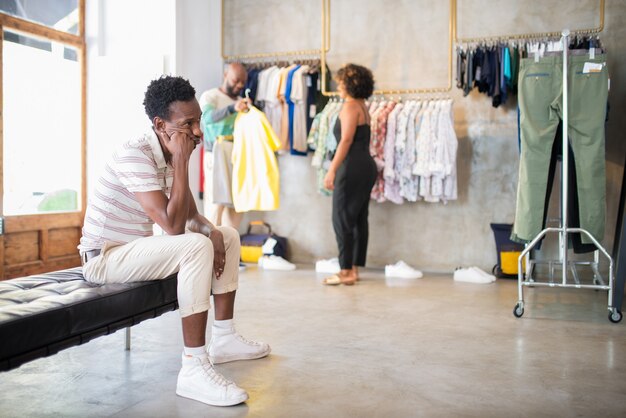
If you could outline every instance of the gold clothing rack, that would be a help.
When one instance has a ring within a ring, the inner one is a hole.
[[[222,59],[226,62],[236,62],[254,59],[275,58],[297,56],[304,56],[321,55],[323,50],[328,53],[330,46],[323,45],[321,50],[317,49],[285,51],[279,52],[269,52],[248,54],[230,55],[225,54],[224,50],[225,28],[224,8],[225,0],[221,0],[221,53]],[[322,12],[322,39],[325,39],[325,32],[329,31],[329,27],[324,25],[324,12],[325,8],[324,4],[326,0],[321,0]]]
[[[531,33],[521,34],[516,34],[467,38],[460,38],[456,39],[456,44],[483,42],[496,42],[504,40],[519,40],[526,39],[549,38],[561,38],[563,32],[560,31],[556,32]],[[603,31],[605,22],[605,0],[599,0],[599,5],[600,23],[598,27],[594,28],[574,30],[570,30],[571,35],[575,36],[578,35],[592,35],[597,34]]]
[[[301,56],[319,56],[322,52],[319,50],[297,50],[293,51],[276,52],[268,53],[257,53],[253,54],[233,55],[224,55],[222,56],[225,62],[232,62],[247,61],[255,59],[280,58],[284,57]]]

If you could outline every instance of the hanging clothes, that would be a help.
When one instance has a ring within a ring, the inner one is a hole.
[[[465,97],[476,87],[480,93],[486,93],[492,100],[493,108],[506,103],[510,95],[516,95],[520,68],[520,60],[528,57],[533,58],[537,63],[540,58],[561,52],[562,46],[560,41],[543,40],[539,41],[533,40],[525,41],[512,40],[489,45],[482,43],[466,45],[458,45],[456,51],[456,86],[463,91]],[[600,40],[592,37],[573,37],[568,49],[587,50],[594,47],[599,54],[603,52]]]
[[[257,100],[263,101],[263,109],[266,114],[274,132],[277,133],[281,131],[282,106],[278,96],[278,91],[280,83],[280,75],[282,70],[279,67],[273,66],[266,70],[267,72],[262,79],[262,83],[259,87],[260,91],[257,96]]]
[[[384,192],[384,183],[383,172],[385,164],[384,155],[384,148],[387,135],[389,116],[392,113],[396,106],[396,102],[390,100],[379,113],[374,120],[371,115],[372,130],[370,146],[370,153],[374,159],[377,167],[377,178],[371,194],[371,198],[379,202],[385,201]]]
[[[234,207],[237,212],[244,212],[252,210],[265,211],[275,210],[279,208],[279,173],[278,164],[274,152],[280,148],[281,143],[264,113],[253,106],[246,112],[240,112],[235,120],[232,155],[233,175],[232,191]]]
[[[399,174],[400,174],[400,195],[406,200],[410,202],[416,202],[420,198],[418,193],[419,177],[412,173],[412,168],[416,159],[416,136],[420,126],[421,118],[418,120],[418,115],[421,109],[421,102],[416,102],[411,111],[408,118],[407,133],[407,139],[404,152],[400,157],[401,159]]]
[[[306,106],[308,90],[306,88],[306,80],[308,71],[310,67],[306,65],[296,67],[288,81],[288,86],[285,97],[289,106],[289,141],[290,153],[293,155],[306,155],[308,149],[307,145],[306,116]]]
[[[319,75],[319,63],[314,61],[308,61],[302,64],[297,63],[286,66],[255,64],[248,70],[248,77],[247,86],[251,87],[250,98],[254,94],[254,105],[265,113],[274,130],[281,140],[281,153],[288,152],[293,155],[306,155],[309,151],[307,137],[315,116],[324,108],[328,98],[321,93],[321,85]],[[326,76],[328,84],[330,75],[327,70]],[[255,65],[265,65],[265,68],[259,68]]]
[[[313,124],[316,128],[311,130],[309,134],[308,141],[311,148],[315,151],[311,163],[311,165],[317,169],[317,184],[318,190],[321,194],[330,196],[332,192],[324,187],[323,180],[326,174],[331,160],[334,155],[333,144],[336,150],[336,141],[334,141],[334,136],[332,132],[332,127],[341,108],[341,103],[330,101],[324,108],[314,119]]]
[[[415,202],[421,199],[430,202],[446,202],[457,199],[457,188],[456,165],[458,142],[454,129],[451,100],[436,100],[425,102],[412,100],[402,103],[391,101],[374,100],[366,102],[370,118],[370,146],[369,151],[376,164],[377,176],[370,198],[379,202],[390,201],[397,204],[408,202]],[[337,145],[336,139],[329,137],[329,130],[335,123],[341,108],[341,102],[331,102],[315,118],[308,138],[309,146],[316,150],[311,163],[317,170],[318,191],[326,196],[331,192],[323,188],[323,180]]]

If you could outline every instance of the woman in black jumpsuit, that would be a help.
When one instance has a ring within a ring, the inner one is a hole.
[[[324,181],[325,187],[334,191],[333,196],[332,219],[339,251],[340,273],[326,279],[323,283],[331,285],[342,283],[348,285],[354,284],[358,279],[358,266],[364,266],[366,261],[368,238],[368,210],[371,191],[375,183],[377,175],[376,165],[369,152],[370,134],[369,115],[364,102],[373,92],[374,81],[370,69],[354,64],[347,64],[338,71],[336,78],[340,95],[345,101],[333,130],[338,142],[337,150]]]

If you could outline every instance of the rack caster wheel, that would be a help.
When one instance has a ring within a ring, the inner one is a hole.
[[[522,317],[522,316],[524,312],[524,308],[518,302],[515,307],[513,311],[513,315],[518,318]],[[621,313],[620,315],[620,320],[621,318]]]
[[[622,319],[622,313],[620,310],[616,309],[612,309],[612,310],[613,311],[609,312],[608,317],[609,321],[613,323],[619,323]]]

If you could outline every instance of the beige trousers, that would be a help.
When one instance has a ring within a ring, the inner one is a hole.
[[[89,260],[83,267],[83,273],[86,280],[95,283],[124,283],[162,279],[178,272],[177,294],[181,318],[206,311],[210,308],[210,295],[232,292],[238,288],[238,279],[240,252],[240,239],[237,231],[229,227],[216,228],[223,234],[226,253],[226,260],[223,274],[218,279],[213,273],[213,264],[214,254],[213,245],[209,238],[199,233],[189,233],[171,236],[167,235],[140,238],[123,245],[105,244],[100,255]]]

